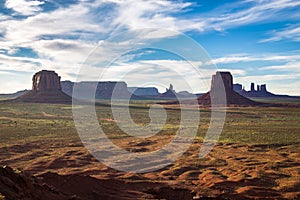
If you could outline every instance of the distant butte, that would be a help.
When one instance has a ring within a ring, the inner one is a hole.
[[[32,90],[22,95],[15,100],[25,102],[42,103],[61,103],[63,104],[72,102],[72,98],[63,92],[62,93],[61,87],[60,76],[54,71],[43,70],[38,72],[33,76],[32,81]]]
[[[225,106],[231,106],[229,105],[236,106],[234,105],[241,106],[253,106],[260,105],[260,103],[251,100],[239,94],[233,90],[233,78],[230,72],[221,72],[217,71],[215,75],[212,76],[211,86],[211,90],[198,98],[198,102],[200,106],[201,105],[207,106],[212,104],[210,103],[218,104],[219,101],[222,104],[226,103],[227,105]],[[219,94],[221,93],[225,94],[222,96]],[[220,99],[222,98],[226,98],[226,102],[225,99]]]

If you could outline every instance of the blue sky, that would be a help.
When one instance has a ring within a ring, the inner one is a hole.
[[[116,59],[116,49],[120,49],[121,42],[115,40],[109,47],[107,40],[125,31],[135,34],[139,37],[143,34],[148,36],[148,44],[155,42],[162,45],[170,38],[183,34],[197,42],[205,49],[219,70],[230,70],[234,76],[234,82],[242,83],[248,89],[252,81],[261,84],[266,83],[269,91],[282,94],[300,95],[300,0],[250,0],[228,1],[211,0],[187,1],[180,0],[176,1],[160,0],[154,1],[136,0],[5,0],[0,2],[0,93],[8,93],[30,88],[32,75],[39,70],[48,69],[57,71],[63,80],[75,80],[80,69],[85,67],[92,54],[102,58],[98,62],[98,68],[102,68],[101,63],[103,59],[107,62],[114,60],[108,74],[105,78],[111,80],[119,80],[122,75],[122,70],[131,71],[124,79],[131,86],[142,85],[163,88],[171,82],[177,90],[189,90],[178,78],[183,77],[188,79],[189,87],[193,88],[193,92],[205,92],[207,87],[200,87],[201,79],[209,80],[212,74],[204,72],[202,78],[192,73],[187,63],[180,56],[167,52],[150,49],[132,52]],[[158,29],[167,29],[176,34],[167,34],[163,31],[152,34],[145,34],[142,30],[147,28]],[[132,47],[141,42],[140,38],[130,38],[127,48]],[[201,60],[192,59],[187,61],[202,69]],[[96,81],[100,76],[91,72],[93,76],[85,77]],[[182,44],[177,40],[179,46],[189,47],[189,44]],[[199,56],[196,52],[191,58]],[[177,75],[171,74],[174,70]]]

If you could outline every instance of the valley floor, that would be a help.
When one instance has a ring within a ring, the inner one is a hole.
[[[21,172],[17,171],[11,172],[0,169],[0,194],[8,199],[14,199],[22,197],[22,199],[39,199],[43,195],[49,199],[159,199],[204,199],[208,198],[227,199],[300,199],[300,193],[300,108],[229,108],[227,117],[223,131],[218,143],[210,153],[204,158],[199,158],[198,154],[203,140],[203,133],[207,128],[209,120],[209,110],[202,110],[202,117],[198,135],[187,151],[172,164],[157,171],[141,174],[121,172],[106,166],[94,158],[81,143],[74,127],[70,106],[65,105],[21,104],[5,104],[0,105],[0,165],[6,165],[27,173],[28,181],[33,183],[22,184]],[[128,137],[114,129],[108,129],[114,126],[106,107],[98,107],[99,119],[106,127],[109,136],[114,143],[123,148],[133,152],[150,152],[163,146],[173,138],[172,130],[176,128],[176,123],[169,125],[169,129],[151,138],[139,139]],[[147,110],[140,109],[133,110],[133,116],[141,116],[147,113]],[[171,110],[170,117],[175,119],[177,111]],[[17,190],[12,186],[17,184]],[[47,196],[45,191],[50,192]],[[34,178],[29,177],[34,174]]]

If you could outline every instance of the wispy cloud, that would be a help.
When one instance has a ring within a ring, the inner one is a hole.
[[[259,55],[240,54],[236,54],[238,55],[229,55],[222,57],[213,59],[212,61],[217,64],[222,64],[237,63],[242,62],[261,61],[280,61],[287,62],[300,60],[300,55],[277,55],[279,54],[274,55],[274,54],[263,55],[257,56]]]
[[[121,31],[128,31],[143,28],[163,28],[183,32],[192,31],[203,33],[214,31],[224,31],[241,26],[271,21],[281,21],[285,18],[299,19],[299,15],[286,15],[285,11],[294,8],[299,8],[300,2],[292,0],[248,0],[225,4],[213,10],[201,13],[197,11],[196,3],[182,1],[160,0],[155,1],[149,0],[98,0],[88,1],[82,0],[66,6],[62,3],[53,10],[49,11],[43,11],[45,4],[50,2],[57,4],[56,1],[32,0],[6,0],[4,6],[15,13],[11,16],[0,14],[0,70],[35,71],[43,67],[54,69],[66,78],[71,78],[69,74],[76,72],[92,50],[98,45],[100,40],[105,40],[111,36],[116,35]],[[281,61],[285,63],[300,61],[299,55],[270,55],[256,56],[244,54],[245,55],[230,55],[214,59],[214,63],[221,64],[257,61]],[[299,42],[299,25],[291,25],[286,28],[272,33],[272,36],[262,42],[275,41],[290,39]],[[146,62],[130,63],[135,66],[146,65],[159,69],[158,65],[168,65],[182,73],[190,74],[184,64],[177,61],[155,60]],[[129,46],[138,43],[141,37],[148,39],[159,39],[174,36],[168,32],[154,32],[141,32],[137,35],[137,39],[119,45]],[[114,46],[99,47],[97,56],[108,59],[115,55]],[[37,58],[15,56],[21,48],[27,48],[36,54]],[[247,70],[235,69],[233,73],[240,76],[247,75]],[[190,11],[194,11],[198,14],[183,15]]]
[[[263,22],[272,21],[281,21],[283,16],[286,19],[290,17],[293,18],[293,16],[287,16],[284,11],[290,8],[295,8],[300,6],[300,2],[291,0],[262,0],[258,1],[254,0],[250,0],[246,1],[242,1],[238,3],[233,3],[223,7],[217,9],[217,12],[213,11],[218,15],[213,14],[209,17],[205,16],[206,26],[206,30],[212,28],[219,31],[224,31],[224,30],[236,27]],[[236,9],[244,5],[248,6],[244,9]]]
[[[275,30],[270,33],[271,37],[270,37],[266,39],[260,40],[260,42],[273,42],[283,40],[287,40],[300,41],[300,24],[296,24],[294,25],[290,25],[287,27],[283,29],[277,31]]]
[[[298,73],[300,72],[300,61],[296,62],[289,62],[282,65],[274,65],[263,67],[262,66],[261,70],[272,70],[281,71],[290,72],[291,74]],[[300,74],[299,77],[300,79]]]

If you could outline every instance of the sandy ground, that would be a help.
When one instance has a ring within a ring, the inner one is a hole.
[[[284,146],[280,145],[273,145],[219,144],[204,158],[199,159],[198,154],[202,143],[195,141],[186,153],[174,163],[158,171],[141,174],[127,173],[118,171],[104,165],[89,154],[79,141],[37,141],[28,143],[7,145],[0,148],[0,165],[6,165],[19,169],[36,176],[44,182],[70,196],[74,195],[79,199],[119,199],[204,199],[208,198],[225,199],[300,199],[300,144]],[[162,136],[149,140],[137,141],[129,138],[113,140],[116,144],[130,151],[142,152],[155,150],[171,139],[166,136]]]

